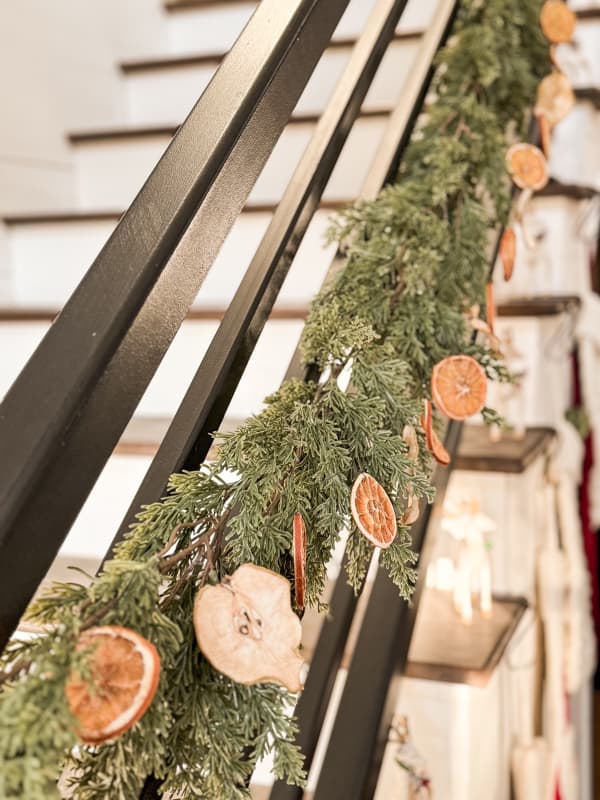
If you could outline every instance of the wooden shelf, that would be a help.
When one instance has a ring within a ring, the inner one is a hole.
[[[575,311],[580,308],[581,302],[580,298],[575,295],[542,296],[515,298],[507,302],[498,304],[496,313],[500,317],[540,317],[551,316],[567,312],[568,313]]]
[[[489,429],[483,425],[464,424],[458,452],[453,467],[458,470],[513,473],[522,473],[533,461],[547,450],[555,435],[551,428],[541,427],[528,428],[523,439],[512,438],[507,434],[497,443],[490,442]]]
[[[480,687],[486,686],[499,663],[528,605],[525,599],[518,597],[494,596],[492,614],[490,618],[483,617],[478,609],[474,609],[473,620],[470,625],[463,624],[454,608],[450,593],[425,588],[419,607],[405,675],[410,677],[441,682],[448,682]]]

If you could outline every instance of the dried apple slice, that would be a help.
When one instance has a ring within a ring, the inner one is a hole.
[[[543,32],[549,41],[556,44],[571,41],[576,25],[576,16],[572,10],[561,0],[546,0],[542,7],[540,14],[540,24]]]
[[[69,707],[77,722],[77,734],[85,744],[96,745],[113,739],[133,726],[149,708],[157,689],[160,675],[160,661],[158,653],[153,644],[132,630],[118,626],[93,627],[81,634],[76,647],[78,651],[90,648],[90,665],[91,683],[76,673],[72,674],[64,686]]]
[[[485,373],[480,364],[470,356],[460,355],[455,355],[446,358],[436,364],[433,370],[431,381],[432,396],[436,405],[442,413],[451,419],[458,420],[463,420],[481,411],[485,404],[487,389],[487,381]]]
[[[391,545],[397,533],[397,523],[394,509],[389,497],[381,485],[371,476],[366,473],[362,473],[356,479],[353,485],[351,495],[351,509],[353,518],[360,532],[375,546],[385,549]]]
[[[231,575],[215,586],[205,585],[197,594],[194,609],[194,627],[199,648],[214,668],[238,683],[249,685],[267,682],[278,683],[293,692],[302,690],[301,672],[303,661],[298,652],[301,639],[301,623],[291,607],[289,582],[279,574],[247,562],[242,565]]]
[[[295,600],[299,608],[303,609],[305,605],[305,599],[306,577],[305,573],[306,561],[306,530],[302,515],[296,512],[293,519],[293,550],[294,572]]]
[[[553,72],[543,78],[538,86],[536,99],[535,114],[546,118],[550,126],[553,127],[566,117],[575,105],[575,95],[569,78],[561,72]]]

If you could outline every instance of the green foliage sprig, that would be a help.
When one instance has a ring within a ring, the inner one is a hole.
[[[359,203],[338,216],[330,234],[348,255],[345,270],[316,298],[302,338],[305,362],[317,364],[324,374],[319,383],[288,382],[268,400],[265,410],[231,434],[220,437],[217,461],[194,472],[172,476],[166,498],[144,509],[102,574],[88,587],[71,584],[58,585],[31,607],[28,617],[48,630],[45,636],[12,643],[0,662],[0,797],[40,800],[59,796],[55,780],[64,767],[81,800],[132,800],[150,772],[163,781],[162,790],[175,800],[248,798],[247,782],[258,760],[271,754],[276,775],[294,783],[303,780],[302,757],[294,745],[293,696],[275,685],[241,686],[216,672],[199,654],[192,630],[192,606],[198,586],[249,561],[291,576],[292,515],[300,510],[307,526],[307,599],[317,605],[326,579],[325,567],[343,530],[348,530],[349,580],[358,589],[372,557],[372,548],[353,526],[349,512],[349,490],[358,472],[368,471],[388,490],[400,519],[410,494],[432,501],[431,462],[419,430],[420,453],[417,463],[409,459],[401,431],[408,422],[416,427],[434,363],[448,355],[468,351],[482,363],[489,377],[506,377],[497,355],[481,344],[471,344],[464,314],[473,304],[483,304],[489,257],[488,232],[506,220],[510,194],[503,162],[507,141],[523,133],[537,82],[548,69],[547,46],[538,28],[539,0],[464,0],[451,39],[440,53],[431,95],[395,180],[372,202]],[[162,660],[161,680],[155,702],[137,725],[114,743],[97,748],[79,746],[64,696],[64,683],[71,670],[81,664],[74,647],[81,630],[99,622],[130,626],[155,643]],[[415,576],[408,530],[400,525],[396,542],[379,559],[405,597],[409,597]],[[351,374],[351,387],[344,392],[341,382]]]

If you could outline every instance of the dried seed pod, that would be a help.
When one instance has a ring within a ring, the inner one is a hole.
[[[549,122],[546,116],[542,114],[537,116],[537,119],[540,137],[541,148],[547,160],[550,156],[551,142],[551,130]]]
[[[242,564],[231,576],[214,586],[206,585],[198,592],[194,609],[194,627],[199,648],[215,669],[239,683],[249,685],[266,682],[277,683],[296,693],[302,689],[301,672],[303,661],[298,652],[301,638],[301,623],[291,607],[289,582],[279,574],[253,564]]]
[[[403,429],[402,437],[408,446],[408,457],[412,460],[417,460],[419,453],[419,447],[418,440],[415,428],[411,424],[406,424]]]
[[[418,498],[411,493],[410,492],[407,508],[402,517],[402,524],[406,526],[411,525],[417,520],[420,515],[420,506]]]
[[[494,297],[494,290],[492,281],[486,284],[486,320],[491,334],[494,334],[494,329],[496,314],[496,309]]]

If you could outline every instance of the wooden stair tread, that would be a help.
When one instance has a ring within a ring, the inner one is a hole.
[[[183,68],[191,66],[218,65],[228,51],[220,50],[206,53],[191,53],[179,55],[170,55],[151,57],[140,59],[131,59],[120,62],[119,66],[122,72],[127,73],[140,72],[170,68]],[[358,40],[356,37],[341,37],[330,41],[327,50],[348,49],[354,47]],[[402,31],[395,31],[392,41],[396,42],[420,39],[425,34],[422,29]]]
[[[535,197],[556,197],[560,196],[572,199],[579,200],[589,199],[594,197],[598,194],[598,190],[593,187],[575,184],[567,184],[551,178],[546,186],[542,189],[535,192]]]
[[[509,301],[498,304],[496,313],[500,317],[539,317],[550,316],[577,310],[582,305],[579,297],[575,295],[549,295],[530,297],[514,298]]]
[[[172,137],[180,127],[177,123],[161,125],[120,126],[100,129],[92,129],[84,131],[73,131],[66,136],[71,144],[78,144],[91,142],[137,138]],[[314,124],[319,121],[322,113],[310,112],[295,112],[289,120],[289,124]],[[375,108],[362,110],[357,118],[385,118],[391,114],[392,108]]]
[[[32,224],[48,224],[66,222],[109,221],[117,222],[125,212],[121,210],[95,210],[73,210],[34,212],[7,215],[0,217],[0,221],[12,226]],[[275,202],[263,203],[250,201],[244,207],[242,213],[274,213],[279,204]],[[352,198],[337,200],[322,199],[319,205],[319,210],[337,210],[354,202]]]
[[[130,421],[114,451],[113,455],[132,456],[154,456],[171,423],[171,418],[164,416],[134,416]],[[244,422],[242,418],[229,417],[224,420],[219,428],[220,432],[230,432],[235,430]]]
[[[243,4],[256,4],[259,0],[164,0],[163,5],[166,10],[170,12],[193,8],[200,8],[220,5]]]
[[[586,101],[592,103],[596,108],[600,108],[600,88],[592,86],[590,87],[583,87],[575,88],[574,90],[577,100],[582,101]]]
[[[546,451],[555,435],[554,429],[546,427],[531,427],[527,429],[524,438],[518,439],[506,435],[497,443],[490,442],[489,429],[484,425],[465,424],[463,428],[458,451],[453,464],[454,469],[472,471],[514,473],[522,473],[539,456]]]
[[[576,10],[575,9],[576,16],[580,19],[584,20],[589,19],[600,19],[600,6]]]
[[[448,682],[480,687],[487,685],[494,671],[502,659],[508,645],[528,605],[522,597],[493,596],[492,614],[490,618],[483,617],[478,609],[474,609],[473,620],[470,625],[464,624],[455,610],[450,593],[426,588],[420,602],[405,675],[410,677],[441,682]]]
[[[4,308],[0,307],[0,322],[53,322],[61,310],[57,308],[14,306]],[[295,306],[283,303],[274,308],[269,316],[270,320],[283,320],[287,321],[298,320],[305,320],[308,314],[308,306],[304,305]],[[226,308],[220,307],[193,307],[187,312],[186,321],[198,321],[217,322],[222,320],[226,312]]]

